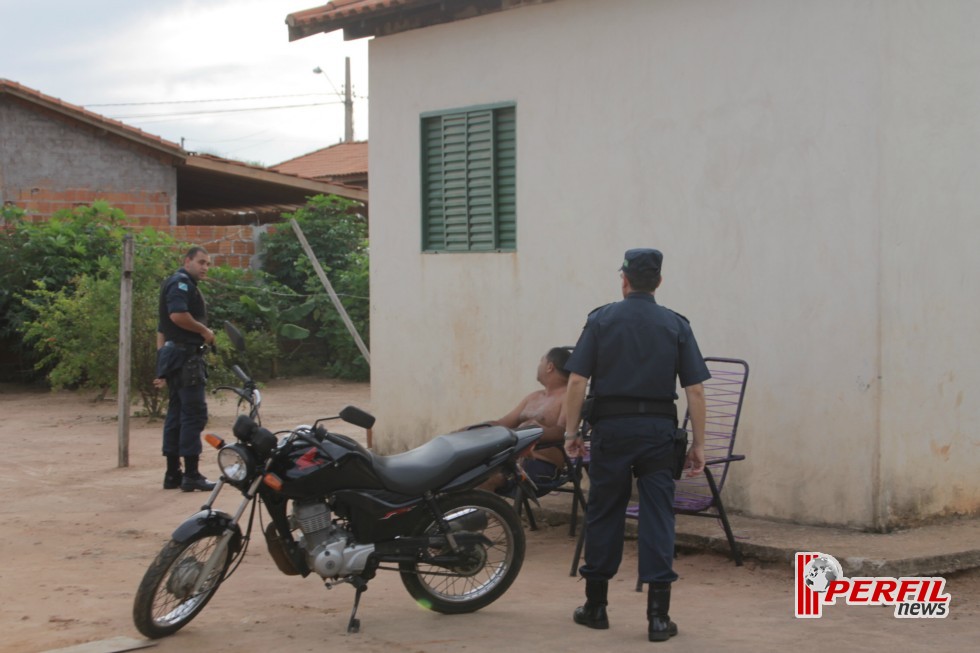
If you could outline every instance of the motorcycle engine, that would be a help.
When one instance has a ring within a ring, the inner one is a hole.
[[[323,500],[303,503],[294,502],[292,518],[295,525],[303,534],[299,539],[299,544],[306,552],[308,566],[324,579],[335,579],[363,571],[369,557],[374,551],[374,545],[356,544],[349,532],[332,523],[330,508]]]

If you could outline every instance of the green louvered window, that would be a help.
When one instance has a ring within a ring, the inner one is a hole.
[[[512,251],[516,249],[516,110],[514,104],[507,104],[422,115],[422,249],[429,252],[469,252]]]

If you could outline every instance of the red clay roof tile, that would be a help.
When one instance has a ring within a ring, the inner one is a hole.
[[[379,13],[396,11],[402,8],[432,4],[434,0],[333,0],[325,5],[295,12],[288,15],[286,19],[290,34],[290,41],[321,32],[329,32],[344,28],[352,19],[372,16]]]
[[[341,143],[291,159],[270,167],[270,169],[281,173],[290,174],[313,179],[344,176],[358,174],[368,174],[368,141],[360,141],[359,142]]]

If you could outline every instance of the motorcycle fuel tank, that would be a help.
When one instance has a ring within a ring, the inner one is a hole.
[[[313,446],[296,448],[273,470],[283,481],[281,494],[290,498],[304,498],[314,496],[321,496],[342,489],[382,489],[383,486],[372,469],[369,453],[337,447],[329,447],[329,449],[340,449],[332,456]]]

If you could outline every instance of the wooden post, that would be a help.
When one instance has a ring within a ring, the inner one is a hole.
[[[126,234],[123,243],[123,260],[120,295],[118,379],[118,467],[129,467],[129,427],[130,405],[131,355],[132,319],[133,305],[132,279],[134,244],[132,234]]]
[[[368,364],[370,367],[370,354],[344,307],[340,301],[318,260],[296,220],[292,218],[291,225],[323,285],[347,328]]]

